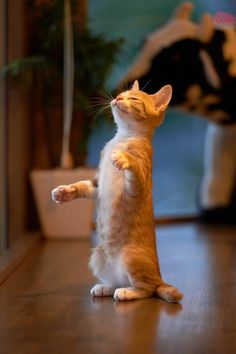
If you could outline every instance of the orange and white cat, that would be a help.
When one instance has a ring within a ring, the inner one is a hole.
[[[59,186],[52,191],[52,198],[58,203],[66,202],[77,198],[98,196],[97,224],[98,244],[93,251],[90,261],[90,266],[95,276],[102,282],[91,288],[91,294],[98,297],[103,296],[114,296],[115,300],[122,301],[150,297],[155,295],[170,302],[177,302],[182,299],[182,294],[175,288],[165,283],[161,277],[156,249],[155,228],[152,201],[152,137],[156,127],[160,125],[164,118],[164,114],[172,95],[172,89],[170,85],[165,86],[152,96],[140,91],[136,80],[132,89],[119,94],[110,104],[117,127],[117,132],[113,139],[107,143],[102,152],[98,175],[91,181],[82,181],[69,185]]]

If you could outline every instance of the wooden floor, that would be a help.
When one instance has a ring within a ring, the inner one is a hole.
[[[88,292],[94,281],[87,266],[90,249],[90,242],[44,242],[37,249],[0,288],[0,354],[62,354],[88,354],[93,353],[110,354],[146,354],[150,353],[167,354],[202,354],[213,354],[236,353],[236,228],[214,227],[202,227],[198,225],[189,224],[183,225],[160,226],[157,231],[161,267],[164,279],[177,286],[185,295],[181,304],[169,304],[157,298],[135,301],[128,303],[115,303],[112,298],[92,299]]]

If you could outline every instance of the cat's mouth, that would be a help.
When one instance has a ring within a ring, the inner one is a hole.
[[[120,104],[117,104],[118,109],[123,112],[127,112],[127,108]]]
[[[127,112],[127,108],[121,100],[117,100],[115,99],[111,102],[111,106],[113,107],[117,107],[120,111],[125,112]]]

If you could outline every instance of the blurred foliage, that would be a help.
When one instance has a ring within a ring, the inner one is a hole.
[[[52,103],[51,99],[55,98],[55,94],[62,87],[63,73],[63,24],[64,14],[63,9],[64,5],[62,0],[54,0],[40,3],[30,0],[27,2],[31,8],[32,20],[31,18],[32,30],[30,35],[29,56],[15,60],[3,69],[3,73],[13,80],[21,80],[23,84],[29,85],[33,83],[34,75],[39,75],[43,82],[44,92],[44,98],[47,103]],[[103,88],[112,67],[116,60],[123,41],[122,39],[113,40],[107,41],[103,35],[92,33],[87,26],[80,32],[78,24],[79,16],[73,16],[74,53],[75,57],[75,89],[74,106],[75,110],[85,106],[90,96],[95,91]],[[79,0],[71,0],[72,13],[79,14]]]
[[[4,68],[2,72],[11,82],[19,82],[27,87],[32,87],[39,79],[41,83],[43,102],[46,106],[58,106],[63,104],[63,40],[64,18],[64,1],[60,0],[28,0],[27,5],[30,10],[29,37],[29,47],[27,57],[17,59]],[[115,61],[117,61],[123,41],[123,39],[107,40],[104,35],[92,33],[87,23],[83,27],[78,21],[85,21],[80,16],[80,0],[71,0],[74,46],[75,67],[74,86],[74,114],[78,111],[87,116],[85,120],[86,124],[82,130],[83,132],[80,143],[85,147],[78,147],[78,151],[82,151],[86,149],[87,140],[91,132],[93,126],[92,122],[93,118],[88,108],[91,107],[90,98],[97,95],[98,90],[103,91],[109,74]]]

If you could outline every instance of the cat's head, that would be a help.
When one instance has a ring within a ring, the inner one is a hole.
[[[131,125],[140,125],[152,128],[159,126],[162,122],[164,118],[164,113],[171,99],[172,93],[172,87],[169,85],[162,87],[159,91],[154,94],[150,95],[140,90],[138,82],[136,79],[131,89],[123,92],[118,95],[115,99],[111,101],[111,106],[116,123],[130,126]]]

